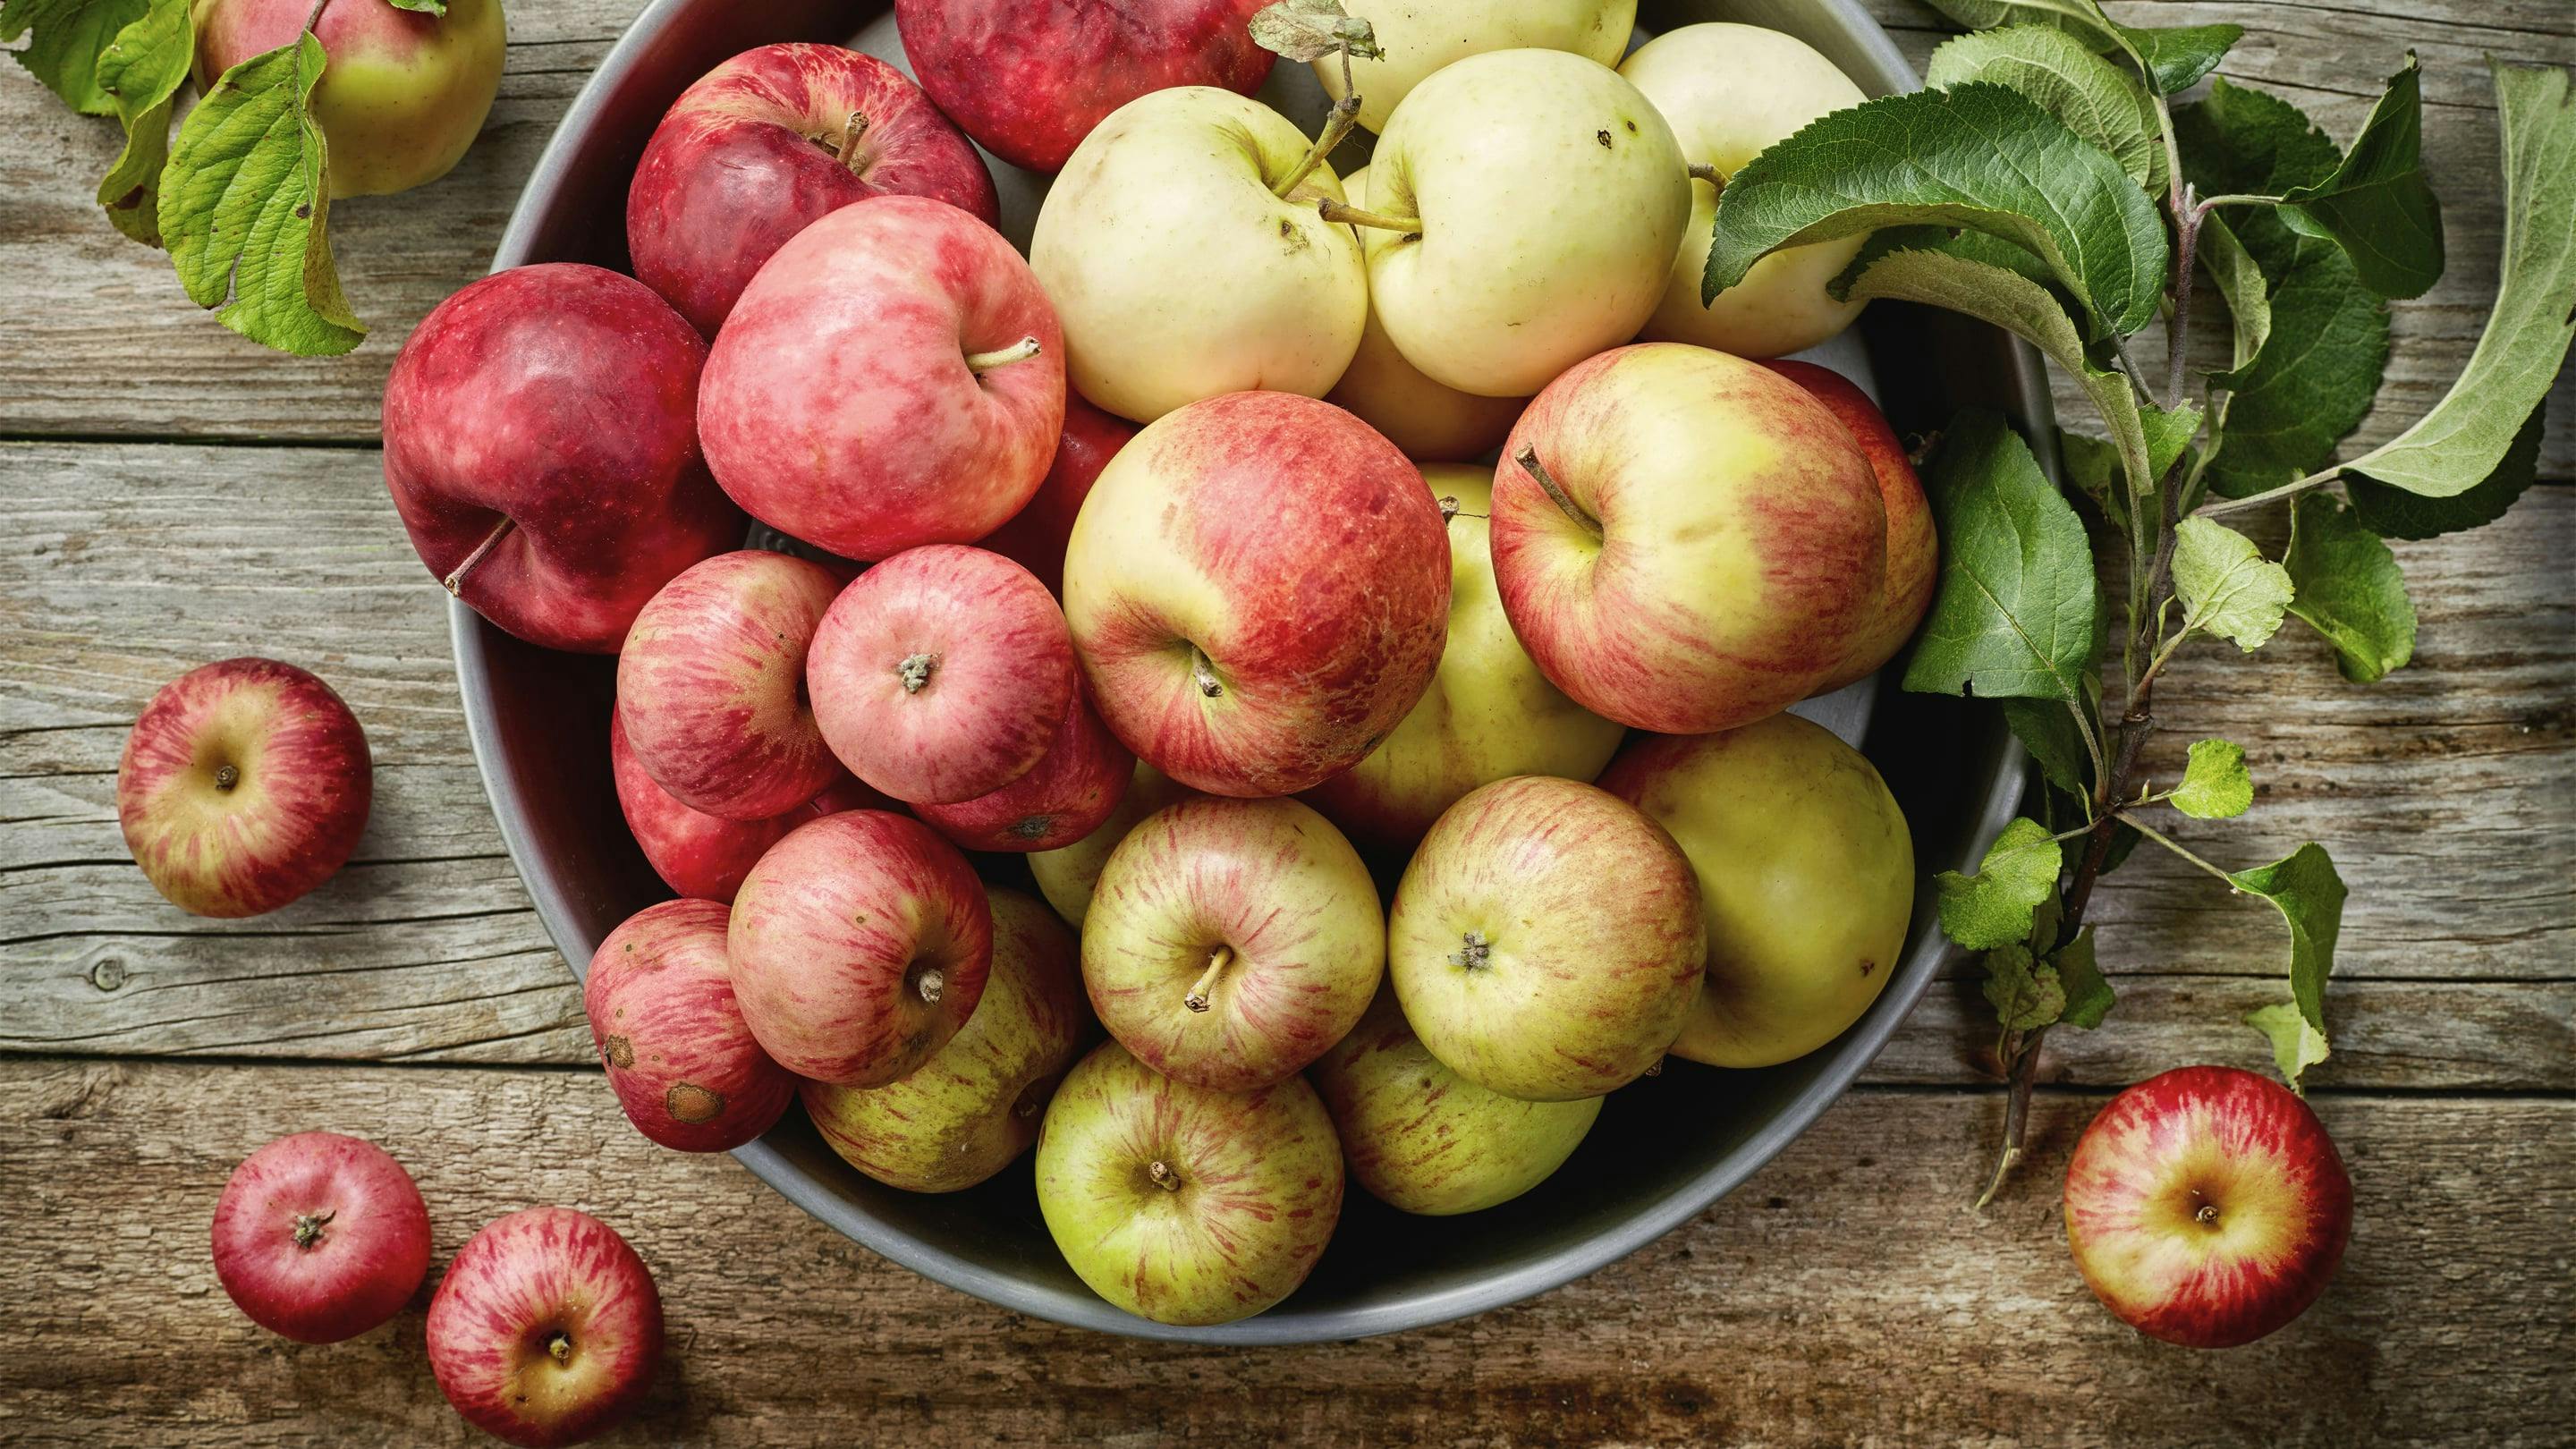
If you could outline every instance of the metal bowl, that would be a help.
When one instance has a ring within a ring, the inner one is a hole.
[[[1540,1188],[1502,1207],[1456,1219],[1409,1218],[1352,1189],[1339,1230],[1305,1286],[1269,1313],[1218,1328],[1176,1328],[1136,1319],[1099,1299],[1066,1267],[1038,1215],[1027,1158],[982,1187],[950,1196],[914,1195],[871,1182],[835,1158],[799,1113],[735,1156],[788,1198],[865,1246],[929,1277],[1014,1311],[1108,1332],[1215,1343],[1266,1344],[1336,1340],[1436,1324],[1533,1296],[1611,1263],[1679,1225],[1745,1179],[1814,1121],[1871,1060],[1937,972],[1944,953],[1929,912],[1931,874],[1972,865],[2019,801],[2022,757],[1991,706],[1905,695],[1882,679],[1804,709],[1868,751],[1911,820],[1922,885],[1905,955],[1876,1005],[1838,1040],[1795,1063],[1734,1073],[1682,1063],[1614,1095],[1576,1158]],[[631,841],[615,800],[604,749],[614,662],[539,651],[451,604],[452,637],[470,734],[503,835],[547,931],[577,973],[620,920],[667,894]],[[678,92],[721,60],[755,45],[790,39],[844,42],[899,60],[888,6],[851,0],[653,0],[579,95],[537,165],[495,257],[494,269],[565,259],[623,268],[626,182],[648,136]],[[2000,333],[1951,316],[1880,303],[1823,357],[1848,372],[1885,377],[1879,398],[1900,430],[1930,430],[1969,401],[2002,409],[2045,447],[2051,439],[2049,397],[2035,356]],[[1817,47],[1872,95],[1916,88],[1918,81],[1884,33],[1852,0],[1644,0],[1640,20],[1651,31],[1700,20],[1742,20],[1791,32]],[[1007,231],[1023,244],[1044,182],[995,162]],[[1306,67],[1282,64],[1264,97],[1311,124],[1323,101]]]

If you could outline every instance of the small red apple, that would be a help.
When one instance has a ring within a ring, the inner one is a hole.
[[[961,847],[975,852],[1030,853],[1059,849],[1085,838],[1116,810],[1133,774],[1136,759],[1111,733],[1079,691],[1046,753],[1029,771],[992,793],[954,804],[917,804],[913,813]]]
[[[611,932],[592,957],[583,998],[596,1049],[627,1116],[646,1137],[683,1152],[727,1151],[757,1137],[775,1123],[795,1093],[796,1078],[764,1053],[744,1022],[731,981],[727,952],[728,906],[713,901],[680,899],[649,906]]]
[[[428,1308],[426,1349],[438,1386],[463,1418],[489,1434],[534,1449],[572,1444],[599,1434],[628,1414],[649,1390],[662,1349],[663,1321],[659,1294],[645,1264],[620,1234],[589,1214],[561,1207],[534,1207],[507,1215],[485,1226],[457,1252]]]
[[[263,1327],[299,1342],[328,1344],[352,1337],[387,1321],[408,1302],[425,1277],[433,1241],[424,1202],[412,1178],[390,1154],[365,1140],[323,1132],[307,1132],[275,1139],[236,1167],[215,1208],[212,1233],[214,1265],[220,1285],[244,1313]]]
[[[1867,677],[1889,661],[1911,638],[1927,612],[1938,582],[1938,541],[1929,504],[1906,447],[1870,396],[1839,372],[1796,359],[1765,360],[1762,365],[1800,385],[1842,421],[1869,461],[1878,482],[1887,522],[1885,591],[1873,620],[1863,626],[1842,666],[1816,689],[1822,694]]]
[[[923,196],[957,206],[991,226],[999,221],[992,177],[970,143],[900,70],[871,56],[834,45],[791,43],[758,47],[725,61],[680,95],[650,140],[630,185],[626,223],[635,274],[712,338],[753,275],[791,237],[825,214],[856,201],[886,193]]]
[[[689,808],[653,781],[633,752],[622,723],[612,708],[609,749],[612,772],[624,817],[651,867],[678,896],[730,904],[744,876],[771,845],[802,824],[845,809],[888,809],[894,803],[844,773],[813,799],[782,814],[755,821],[731,820]]]
[[[1011,520],[980,541],[980,546],[1021,563],[1061,599],[1064,556],[1075,520],[1100,471],[1137,431],[1136,426],[1097,408],[1073,394],[1068,394],[1064,424],[1052,465],[1028,504]]]
[[[2151,1337],[2195,1348],[2233,1347],[2257,1340],[2297,1318],[2322,1294],[2342,1259],[2352,1223],[2351,1185],[2336,1148],[2312,1109],[2283,1085],[2232,1067],[2195,1066],[2169,1071],[2125,1090],[2104,1107],[2080,1138],[2068,1170],[2064,1206],[2069,1243],[2086,1283],[2118,1317]]]
[[[280,908],[320,885],[345,865],[365,830],[372,803],[372,765],[363,729],[340,697],[319,678],[296,666],[260,658],[239,658],[199,667],[162,688],[147,705],[128,736],[117,775],[118,817],[136,864],[168,900],[194,914],[235,919]]]

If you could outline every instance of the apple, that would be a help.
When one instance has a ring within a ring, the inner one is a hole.
[[[593,955],[584,985],[584,1005],[598,1054],[626,1115],[645,1136],[666,1147],[693,1152],[727,1151],[759,1136],[775,1123],[795,1094],[797,1080],[764,1053],[744,1023],[732,983],[727,954],[728,907],[712,900],[675,900],[648,907],[612,930]]]
[[[1799,386],[1755,363],[1691,345],[1661,343],[1624,347],[1581,362],[1541,393],[1515,427],[1495,476],[1490,535],[1497,587],[1513,628],[1545,676],[1590,711],[1635,727],[1674,735],[1720,730],[1768,716],[1815,691],[1839,672],[1882,603],[1888,528],[1876,478],[1849,430]]]
[[[1517,1198],[1553,1174],[1581,1143],[1600,1113],[1602,1097],[1559,1102],[1531,1102],[1489,1091],[1447,1069],[1419,1042],[1391,989],[1381,991],[1357,1026],[1309,1069],[1308,1076],[1333,1120],[1352,1177],[1368,1192],[1404,1212],[1440,1216],[1478,1211]]]
[[[2352,1186],[2333,1142],[2309,1104],[2270,1079],[2230,1067],[2194,1066],[2169,1071],[2122,1091],[2095,1117],[2075,1146],[2064,1193],[2068,1242],[2088,1286],[2121,1319],[2151,1337],[2190,1347],[2221,1348],[2251,1343],[2296,1319],[2322,1294],[2341,1262],[2352,1224]]]
[[[784,813],[761,820],[737,821],[691,809],[654,782],[635,755],[621,720],[612,707],[609,761],[622,812],[649,864],[677,895],[729,904],[745,875],[771,845],[801,824],[842,810],[889,808],[893,803],[844,774],[811,800]]]
[[[1118,739],[1175,780],[1210,793],[1239,796],[1283,795],[1310,787],[1365,757],[1411,710],[1439,664],[1449,605],[1447,539],[1440,511],[1415,470],[1385,439],[1341,409],[1290,393],[1226,394],[1179,410],[1148,426],[1105,468],[1078,518],[1065,562],[1065,612],[1095,702]]]
[[[1028,774],[1052,748],[1076,700],[1078,676],[1071,639],[1061,609],[1030,571],[996,553],[958,545],[933,545],[904,551],[862,574],[833,600],[816,636],[807,672],[821,733],[843,764],[870,786],[907,803],[952,804],[987,795]]]
[[[1366,843],[1408,850],[1449,806],[1478,786],[1514,775],[1552,775],[1581,780],[1592,779],[1618,750],[1624,728],[1577,706],[1543,676],[1514,635],[1496,592],[1487,535],[1491,487],[1488,469],[1431,464],[1422,477],[1448,517],[1452,579],[1448,633],[1438,672],[1412,711],[1368,757],[1310,790],[1305,798],[1352,836]]]
[[[950,1192],[972,1187],[999,1172],[1034,1143],[1047,1100],[1091,1033],[1072,936],[1040,902],[1018,892],[996,889],[988,894],[993,923],[992,965],[983,1000],[958,1034],[910,1076],[880,1088],[852,1089],[810,1082],[801,1088],[805,1107],[825,1141],[850,1164],[871,1178],[911,1192]]]
[[[1068,396],[1063,429],[1052,464],[1034,496],[1018,514],[980,541],[980,546],[1018,562],[1061,598],[1063,561],[1074,522],[1100,471],[1136,432],[1134,425],[1094,407],[1077,396]]]
[[[419,557],[453,593],[501,629],[543,647],[590,653],[616,653],[638,611],[673,575],[741,541],[744,523],[706,471],[695,432],[704,344],[690,325],[642,283],[601,268],[565,263],[521,267],[477,281],[438,305],[404,343],[387,380],[382,419],[386,483]]]
[[[1536,48],[1571,52],[1605,66],[1617,66],[1634,28],[1636,0],[1394,0],[1348,0],[1346,12],[1370,22],[1381,58],[1352,60],[1351,77],[1361,96],[1358,122],[1372,131],[1383,131],[1396,105],[1429,75],[1470,56],[1500,50]],[[1345,93],[1340,59],[1328,55],[1312,64],[1326,92],[1338,102]]]
[[[309,23],[325,54],[325,68],[311,91],[310,109],[327,142],[327,178],[332,198],[396,193],[437,180],[452,168],[475,140],[494,101],[505,62],[506,28],[501,0],[447,0],[443,15],[386,3],[313,4],[313,0],[194,0],[195,77],[200,93],[211,94],[217,79],[236,64],[296,42]]]
[[[372,763],[363,729],[341,698],[316,675],[278,661],[247,656],[198,667],[157,691],[128,734],[117,771],[117,816],[128,849],[145,876],[170,902],[196,915],[236,919],[278,909],[318,887],[347,863],[367,826],[372,804]]]
[[[1426,377],[1398,352],[1372,307],[1352,360],[1326,398],[1366,421],[1415,462],[1461,461],[1487,454],[1502,441],[1528,399],[1482,397],[1449,388]],[[1367,207],[1366,166],[1342,179],[1351,205]]]
[[[698,563],[668,583],[637,616],[618,660],[616,710],[636,759],[664,792],[691,809],[733,820],[763,821],[810,802],[842,774],[827,744],[805,683],[808,649],[840,589],[833,570],[799,557],[765,550],[738,550]]]
[[[1082,975],[1093,1009],[1110,1034],[1152,1069],[1183,1082],[1228,1092],[1266,1087],[1296,1073],[1347,1034],[1365,1010],[1383,975],[1387,939],[1376,887],[1356,851],[1322,816],[1296,801],[1196,798],[1168,805],[1139,822],[1110,854],[1097,882],[1081,933]]]
[[[1028,854],[1071,846],[1098,829],[1117,807],[1136,767],[1135,757],[1114,737],[1078,690],[1045,754],[1029,770],[996,791],[958,803],[915,805],[915,814],[964,850]]]
[[[1139,1316],[1165,1324],[1214,1325],[1255,1315],[1288,1296],[1306,1277],[1338,1223],[1345,1174],[1333,1126],[1313,1088],[1298,1075],[1246,1094],[1193,1086],[1161,1076],[1113,1041],[1096,1048],[1060,1084],[1044,1116],[1036,1158],[1037,1197],[1049,1231],[1076,1274],[1106,1301]]]
[[[708,354],[697,417],[708,462],[723,489],[756,518],[794,537],[849,559],[878,560],[917,545],[978,539],[1020,511],[1046,474],[1062,426],[1065,392],[1062,330],[1030,267],[993,228],[954,206],[920,197],[887,194],[832,210],[782,245],[745,288]]]
[[[1139,760],[1125,791],[1104,821],[1075,843],[1029,855],[1030,870],[1046,900],[1066,922],[1078,930],[1084,925],[1097,880],[1113,849],[1138,822],[1168,804],[1196,794]]]
[[[1584,782],[1531,775],[1494,782],[1464,796],[1431,828],[1401,878],[1388,926],[1388,972],[1408,1020],[1432,1055],[1468,1082],[1528,1101],[1557,1102],[1602,1095],[1654,1069],[1681,1029],[1700,984],[1707,947],[1691,865],[1665,829],[1624,801]]]
[[[625,226],[635,274],[712,338],[753,275],[789,238],[832,210],[880,194],[910,194],[945,202],[997,226],[998,202],[991,176],[970,142],[901,71],[877,58],[835,45],[784,43],[758,47],[728,59],[682,93],[652,135],[630,183]]]
[[[242,1161],[231,1174],[214,1210],[211,1249],[218,1282],[241,1311],[260,1326],[301,1343],[328,1343],[348,1339],[386,1322],[408,1302],[425,1277],[433,1245],[425,1204],[411,1176],[389,1153],[365,1140],[324,1132],[305,1132],[273,1140]]]
[[[1690,177],[1671,129],[1638,90],[1598,61],[1556,50],[1517,49],[1474,54],[1416,85],[1388,121],[1372,158],[1369,207],[1347,215],[1370,229],[1365,243],[1370,305],[1399,353],[1429,378],[1452,389],[1487,396],[1533,395],[1573,363],[1632,338],[1662,298],[1690,206]]]
[[[1118,108],[1082,141],[1045,197],[1030,242],[1030,263],[1062,317],[1073,388],[1102,409],[1143,423],[1218,394],[1263,388],[1320,397],[1336,384],[1353,358],[1367,318],[1369,285],[1355,236],[1319,215],[1314,197],[1340,202],[1344,194],[1330,166],[1313,160],[1314,142],[1269,107],[1222,89],[1196,86],[1151,92]]]
[[[1267,78],[1276,57],[1250,39],[1248,20],[1269,0],[896,0],[895,13],[904,52],[931,98],[986,149],[1013,165],[1043,173],[1054,173],[1107,114],[1141,95],[1171,87],[1207,85],[1249,95]]]
[[[1669,830],[1691,864],[1699,889],[1708,947],[1704,981],[1671,1053],[1695,1061],[1733,1069],[1768,1066],[1805,1055],[1840,1035],[1876,1001],[1902,955],[1915,897],[1914,856],[1906,819],[1870,761],[1820,725],[1783,713],[1730,731],[1696,736],[1641,736],[1627,746],[1597,782]]]
[[[739,1009],[761,1047],[794,1075],[846,1086],[875,1087],[901,1079],[935,1054],[969,1018],[982,995],[992,952],[992,924],[983,886],[964,857],[919,822],[886,812],[860,810],[838,813],[800,827],[771,848],[745,879],[732,907],[727,943]]]
[[[1706,23],[1681,27],[1653,38],[1620,65],[1620,73],[1645,95],[1672,127],[1686,161],[1715,169],[1715,178],[1695,177],[1690,186],[1692,207],[1661,302],[1643,328],[1645,338],[1691,343],[1747,357],[1771,357],[1815,346],[1845,330],[1866,304],[1836,300],[1825,290],[1858,253],[1866,233],[1782,250],[1761,259],[1743,281],[1703,306],[1701,289],[1720,185],[1755,155],[1827,113],[1859,105],[1866,97],[1831,61],[1793,36],[1752,24]]]
[[[663,1346],[661,1301],[648,1268],[622,1236],[595,1217],[569,1208],[542,1206],[511,1213],[486,1225],[455,1254],[428,1310],[425,1345],[435,1380],[456,1411],[477,1429],[524,1447],[568,1445],[596,1436],[629,1414],[649,1391]]]
[[[1931,509],[1905,445],[1867,393],[1835,370],[1798,360],[1773,360],[1763,365],[1800,385],[1843,422],[1873,467],[1887,521],[1887,559],[1881,604],[1872,621],[1861,630],[1843,664],[1817,687],[1821,694],[1864,679],[1884,665],[1909,642],[1929,608],[1938,582],[1938,542]]]

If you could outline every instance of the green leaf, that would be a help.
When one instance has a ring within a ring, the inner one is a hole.
[[[159,245],[158,206],[160,180],[169,149],[170,121],[177,91],[190,75],[194,36],[191,0],[154,0],[144,17],[125,28],[97,59],[96,81],[111,99],[126,134],[124,149],[98,189],[97,198],[113,224],[124,234],[148,245]]]
[[[2098,1028],[2116,1002],[2115,992],[2098,968],[2092,927],[2087,927],[2051,957],[2066,1002],[2060,1021],[2087,1030]]]
[[[1940,921],[1945,934],[1962,946],[1981,950],[2020,945],[2033,932],[2033,911],[2056,892],[2063,861],[2062,847],[2042,824],[2024,817],[2011,822],[1987,851],[1975,876],[1945,871],[1937,877]]]
[[[2322,1003],[2324,986],[2332,967],[2346,891],[2325,849],[2310,842],[2279,862],[2231,874],[2230,879],[2243,890],[2268,898],[2281,911],[2291,935],[2290,982],[2296,1012],[2324,1041],[2325,1031]]]
[[[2118,161],[2135,182],[2154,190],[2162,187],[2165,155],[2152,103],[2138,83],[2063,30],[2039,25],[2016,25],[1957,36],[1934,50],[1924,75],[1927,86],[1945,90],[1978,80],[2003,84],[2026,96]]]
[[[151,0],[0,0],[0,42],[13,42],[33,32],[28,45],[14,53],[19,64],[81,114],[104,116],[116,114],[115,102],[98,84],[96,73],[99,57],[120,33],[144,16]]]
[[[2083,701],[2083,679],[2093,658],[2098,603],[2089,540],[2065,497],[2042,473],[2027,446],[1992,412],[1969,409],[1955,418],[1926,475],[1943,544],[1939,587],[1904,680],[1905,688],[1916,692]]]
[[[1999,701],[2007,724],[2033,758],[2048,783],[2071,794],[2089,793],[2090,757],[2069,706],[2065,702],[2014,698]]]
[[[2186,608],[2185,627],[2201,629],[2234,642],[2247,653],[2261,647],[2277,630],[2295,591],[2285,568],[2263,558],[2251,539],[2205,518],[2186,518],[2178,525],[2172,571],[2176,591]]]
[[[2256,261],[2217,212],[2204,217],[2197,241],[2196,256],[2230,310],[2233,341],[2231,372],[2243,369],[2258,355],[2272,328],[2269,285]]]
[[[1295,62],[1308,63],[1339,52],[1346,44],[1354,58],[1375,59],[1383,55],[1366,20],[1352,21],[1339,0],[1278,0],[1250,16],[1249,33],[1257,44]]]
[[[2419,540],[2473,528],[2500,518],[2535,481],[2546,408],[2544,403],[2527,418],[2508,452],[2489,477],[2463,492],[2443,497],[2426,497],[2351,474],[2345,481],[2348,494],[2363,523],[2384,538]]]
[[[2329,1059],[2330,1049],[2325,1034],[2306,1020],[2294,1002],[2281,1002],[2258,1009],[2244,1017],[2244,1022],[2269,1038],[2279,1072],[2294,1091],[2304,1095],[2302,1079],[2305,1069]]]
[[[1982,959],[1986,972],[1983,993],[1996,1012],[1999,1023],[2008,1031],[2033,1031],[2058,1022],[2068,1003],[2056,969],[2035,961],[2029,948],[2017,941],[1989,950]]]
[[[2160,215],[2118,163],[2022,95],[1997,84],[1973,83],[1951,90],[1892,95],[1826,115],[1763,151],[1734,175],[1720,195],[1703,286],[1704,301],[1739,282],[1757,259],[1778,248],[1904,224],[1931,223],[1990,231],[2039,255],[2086,309],[2096,332],[2135,332],[2157,312],[2166,264],[2165,230]]]
[[[2315,184],[2296,186],[2281,195],[2280,217],[2295,232],[2337,243],[2354,262],[2361,283],[2383,297],[2418,297],[2440,279],[2445,264],[2439,203],[2423,173],[2420,150],[2420,63],[2410,50],[2405,68],[2392,78],[2338,168]]]
[[[2111,525],[2125,533],[2128,526],[2127,488],[2118,448],[2108,441],[2060,429],[2059,437],[2060,471],[2065,480],[2091,499]]]
[[[447,0],[387,0],[396,8],[443,17],[447,10]]]
[[[2160,94],[2169,95],[2184,91],[2214,69],[2244,33],[2240,25],[2224,23],[2177,27],[2113,27]]]
[[[2425,417],[2387,443],[2346,464],[2347,471],[2426,497],[2450,497],[2497,477],[2527,420],[2546,397],[2576,335],[2576,172],[2576,104],[2571,104],[2567,70],[2498,66],[2495,70],[2505,174],[2505,230],[2497,298],[2479,342],[2454,387]]]
[[[2173,119],[2187,177],[2203,195],[2242,194],[2277,195],[2292,188],[2321,181],[2338,167],[2342,158],[2338,147],[2295,106],[2267,92],[2238,87],[2222,79],[2214,82],[2206,99],[2174,109]],[[2303,242],[2285,225],[2274,207],[2243,207],[2211,215],[2224,215],[2265,276],[2277,281],[2287,275]]]
[[[2139,410],[2141,425],[2145,438],[2151,477],[2160,480],[2183,454],[2200,427],[2204,415],[2198,405],[2186,401],[2169,411],[2151,405],[2142,405]]]
[[[2355,512],[2326,493],[2311,492],[2298,498],[2292,513],[2292,539],[2283,564],[2297,593],[2289,611],[2309,623],[2335,647],[2344,678],[2359,683],[2373,683],[2411,659],[2417,622],[2395,555]]]
[[[237,332],[270,347],[302,355],[336,355],[353,349],[366,333],[343,296],[327,243],[328,184],[325,140],[309,109],[309,97],[324,68],[324,51],[308,31],[294,43],[244,61],[226,72],[183,124],[166,173],[159,222],[188,295]]]
[[[2359,424],[2374,402],[2389,352],[2389,320],[2385,305],[2356,283],[2348,258],[2326,246],[2302,258],[2270,297],[2272,333],[2249,365],[2210,379],[2229,392],[2219,446],[2207,479],[2213,491],[2238,497],[2285,483],[2319,469],[2331,459],[2337,443]]]
[[[2168,801],[2180,812],[2199,819],[2230,818],[2243,814],[2253,803],[2254,791],[2242,748],[2223,739],[2203,739],[2190,745],[2184,777]]]

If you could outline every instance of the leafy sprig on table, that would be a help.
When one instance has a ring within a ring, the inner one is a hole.
[[[2324,847],[2311,842],[2272,864],[2226,869],[2176,839],[2181,823],[2242,815],[2255,795],[2242,748],[2215,738],[2193,744],[2182,780],[2158,789],[2140,776],[2141,749],[2159,726],[2158,681],[2180,649],[2209,639],[2256,651],[2293,617],[2328,639],[2348,681],[2375,682],[2411,658],[2416,622],[2389,538],[2425,538],[2494,520],[2533,482],[2545,395],[2576,334],[2576,114],[2563,68],[2493,65],[2504,146],[2507,229],[2497,298],[2486,330],[2451,393],[2397,438],[2350,460],[2333,455],[2373,404],[2389,348],[2388,298],[2422,295],[2444,268],[2439,207],[2420,165],[2420,67],[2410,54],[2347,149],[2284,100],[2219,79],[2195,102],[2173,99],[2209,75],[2243,32],[2233,25],[2145,28],[2117,25],[2091,0],[1932,0],[1970,31],[1934,52],[1926,92],[1884,98],[1820,119],[1745,165],[1721,191],[1704,289],[1713,298],[1775,248],[1875,231],[1834,289],[1846,295],[1937,305],[1994,323],[2029,342],[2082,386],[2102,431],[2056,437],[2068,492],[2050,482],[2033,447],[1991,412],[1963,412],[1943,433],[1925,468],[1944,548],[1940,588],[1903,683],[1910,690],[1996,699],[2039,775],[2037,811],[2007,827],[1973,873],[1939,878],[1941,929],[1980,959],[2012,1090],[1996,1184],[2017,1160],[2043,1036],[2054,1026],[2097,1027],[2115,1000],[2084,917],[2097,882],[2143,840],[2272,905],[2287,925],[2286,999],[2250,1015],[2292,1086],[2330,1051],[2324,1000],[2347,891]],[[2228,358],[2215,370],[2190,366],[2194,279],[2203,272],[2228,312]],[[2277,560],[2221,518],[2286,503],[2291,542]],[[2140,369],[2131,342],[2162,318],[2166,356],[2161,384]],[[2102,598],[2104,577],[2124,579],[2120,600]],[[2096,539],[2120,567],[2100,569]]]

